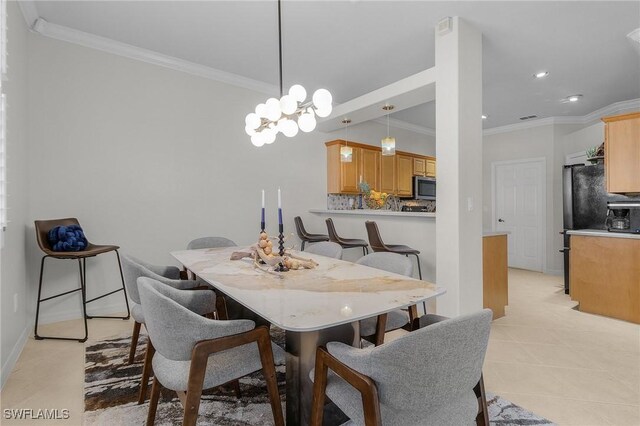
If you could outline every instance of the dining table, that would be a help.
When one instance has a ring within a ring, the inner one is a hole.
[[[233,252],[250,252],[250,247],[225,247],[171,252],[172,256],[187,269],[220,292],[269,321],[274,326],[283,329],[285,333],[286,371],[286,425],[308,425],[311,414],[313,383],[309,376],[314,367],[316,350],[320,346],[332,341],[336,341],[359,347],[361,343],[359,321],[403,308],[408,308],[446,293],[444,289],[428,282],[354,263],[305,252],[291,251],[293,255],[315,261],[317,266],[311,269],[290,270],[286,272],[275,272],[267,269],[267,265],[256,264],[252,258],[231,259]]]

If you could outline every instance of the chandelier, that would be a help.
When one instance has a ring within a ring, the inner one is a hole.
[[[257,147],[273,143],[279,132],[288,137],[293,137],[297,135],[299,130],[306,132],[312,132],[316,126],[316,116],[322,118],[329,116],[332,111],[332,96],[327,89],[319,89],[314,92],[310,100],[307,100],[307,93],[304,87],[298,84],[292,85],[287,94],[283,94],[282,49],[281,1],[278,0],[278,27],[279,49],[279,76],[280,98],[270,98],[265,102],[257,105],[254,112],[247,115],[245,119],[245,131],[251,138],[251,142]]]

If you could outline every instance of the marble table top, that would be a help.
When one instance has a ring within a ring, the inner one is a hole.
[[[315,260],[320,266],[309,270],[291,270],[278,276],[254,268],[252,259],[230,260],[231,253],[235,251],[248,251],[247,247],[229,247],[225,248],[177,251],[171,253],[181,264],[211,285],[284,330],[300,332],[318,330],[355,321],[419,303],[443,294],[445,290],[431,283],[344,261],[304,252],[293,252],[299,256]]]

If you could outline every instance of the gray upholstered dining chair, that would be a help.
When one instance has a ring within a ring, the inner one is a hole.
[[[204,289],[205,285],[202,281],[184,280],[178,279],[180,272],[179,268],[172,266],[159,266],[150,264],[127,254],[121,254],[125,285],[132,302],[131,311],[134,321],[131,345],[128,361],[129,364],[133,363],[140,331],[141,325],[146,323],[136,280],[140,277],[148,277],[156,280],[170,287],[182,290],[199,288],[200,290],[194,293],[193,300],[189,308],[198,314],[210,314],[215,312],[216,299],[215,294],[211,289]],[[151,368],[150,362],[154,352],[153,344],[148,340],[146,350],[138,402],[142,404],[146,398],[146,394]]]
[[[183,425],[196,425],[202,391],[236,380],[251,373],[262,370],[266,383],[272,411],[276,425],[285,425],[276,379],[274,353],[280,364],[284,357],[282,349],[272,344],[267,327],[255,327],[255,322],[248,320],[233,320],[223,321],[210,319],[197,315],[185,307],[185,294],[151,279],[143,277],[138,279],[138,283],[147,329],[156,349],[153,359],[154,378],[147,420],[147,425],[153,425],[161,388],[166,388],[177,392],[184,405]]]
[[[208,248],[212,248],[233,247],[238,245],[233,241],[224,237],[212,236],[214,237],[203,237],[195,239],[189,242],[187,246],[187,250],[203,249]]]
[[[365,319],[360,321],[360,335],[366,340],[378,345],[384,343],[384,333],[401,328],[413,321],[417,314],[415,308],[411,307],[409,312],[402,310],[397,310],[375,317]],[[375,252],[362,257],[355,262],[355,263],[387,271],[393,273],[410,277],[413,275],[413,266],[411,261],[406,257],[398,254],[387,252]]]
[[[317,350],[315,369],[311,374],[314,385],[314,400],[311,417],[311,425],[322,425],[325,394],[357,425],[472,425],[478,412],[478,403],[473,389],[480,379],[489,336],[492,313],[486,309],[479,312],[443,321],[415,331],[381,346],[359,349],[342,343],[332,342]]]
[[[270,326],[270,323],[265,319],[259,316],[233,299],[225,295],[219,291],[215,289],[217,297],[216,302],[216,307],[218,319],[249,319],[254,321],[258,325],[263,325]],[[211,236],[209,237],[203,237],[195,239],[189,242],[187,246],[187,250],[191,250],[213,248],[218,248],[235,247],[238,245],[233,241],[225,237]],[[188,278],[186,269],[183,270],[183,277]]]
[[[342,259],[342,255],[343,251],[341,246],[333,242],[325,241],[323,242],[318,242],[308,247],[304,252],[320,255],[337,259]]]

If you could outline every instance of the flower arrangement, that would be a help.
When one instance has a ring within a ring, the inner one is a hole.
[[[386,203],[388,197],[387,193],[375,191],[371,189],[369,184],[366,182],[361,182],[359,185],[360,190],[363,194],[366,206],[370,209],[380,209],[384,207]]]

